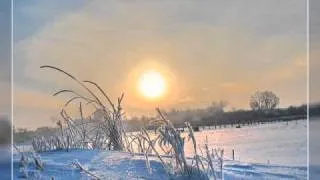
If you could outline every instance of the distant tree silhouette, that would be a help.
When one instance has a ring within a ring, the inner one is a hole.
[[[279,104],[280,100],[278,96],[274,93],[271,91],[266,91],[260,92],[262,91],[258,91],[250,97],[250,106],[252,110],[260,112],[269,112],[276,108]]]
[[[228,102],[223,100],[219,100],[221,101],[213,101],[209,107],[207,107],[207,111],[211,112],[210,113],[214,115],[218,115],[224,113],[224,110],[228,104]]]

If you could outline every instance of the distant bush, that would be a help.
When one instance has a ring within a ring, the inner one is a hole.
[[[14,128],[13,131],[13,139],[14,143],[18,144],[25,143],[30,143],[34,137],[47,137],[55,135],[58,131],[58,129],[53,127],[40,127],[35,130],[30,130],[22,128]]]

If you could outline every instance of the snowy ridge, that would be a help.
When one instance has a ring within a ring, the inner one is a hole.
[[[154,158],[150,161],[152,172],[148,173],[144,156],[137,155],[133,156],[129,153],[113,151],[101,151],[79,150],[74,150],[70,152],[64,152],[62,151],[41,153],[41,158],[46,166],[43,172],[38,171],[33,167],[32,163],[28,166],[32,176],[36,177],[36,179],[49,179],[54,176],[55,180],[69,179],[73,180],[80,179],[93,179],[86,174],[75,168],[71,165],[74,160],[78,160],[85,168],[102,179],[119,180],[125,179],[132,180],[142,179],[159,180],[169,180],[170,178],[165,171],[161,163]],[[227,160],[224,165],[223,174],[224,179],[286,179],[307,179],[307,167],[297,167],[250,163],[243,163],[236,161]],[[19,172],[19,156],[17,153],[14,157],[15,179],[20,179],[21,172]],[[177,177],[175,178],[179,179],[181,178]]]

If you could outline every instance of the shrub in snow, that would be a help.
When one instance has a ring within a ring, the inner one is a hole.
[[[167,120],[157,107],[157,111],[159,115],[159,119],[154,120],[150,122],[152,125],[157,127],[156,134],[155,138],[151,138],[152,135],[145,129],[142,129],[139,133],[130,136],[130,140],[129,143],[131,148],[134,145],[138,146],[138,152],[144,153],[146,160],[146,165],[149,170],[151,169],[149,161],[150,151],[154,152],[156,156],[160,161],[166,170],[168,174],[173,176],[179,179],[209,179],[209,177],[214,177],[212,178],[217,179],[215,169],[217,166],[220,168],[220,172],[222,172],[223,160],[223,150],[212,149],[210,152],[207,142],[204,147],[204,154],[202,149],[198,147],[194,134],[192,126],[188,123],[185,124],[188,130],[188,140],[192,140],[194,151],[194,155],[191,159],[186,157],[184,149],[185,138],[182,137],[179,132],[168,119]],[[134,147],[130,149],[134,152]],[[202,154],[200,156],[199,150]]]
[[[60,90],[53,95],[57,96],[61,94],[69,94],[73,96],[66,102],[65,107],[76,100],[80,100],[80,104],[79,108],[81,119],[77,121],[70,117],[64,108],[60,113],[63,120],[59,120],[57,124],[61,131],[61,135],[54,136],[47,138],[35,138],[32,143],[35,151],[39,152],[57,150],[67,150],[75,148],[88,149],[92,148],[101,149],[106,149],[122,151],[126,149],[126,135],[123,124],[123,118],[124,118],[121,105],[124,95],[123,93],[120,98],[118,98],[117,104],[114,104],[100,86],[94,82],[90,81],[81,81],[69,73],[63,70],[53,66],[40,66],[43,68],[52,69],[62,73],[80,85],[84,89],[87,94],[86,96],[72,90],[66,89]],[[86,121],[83,115],[81,102],[84,102],[88,105],[93,105],[94,108],[102,114],[102,121]],[[97,90],[94,91],[88,87],[90,85]],[[99,98],[100,94],[104,98]]]

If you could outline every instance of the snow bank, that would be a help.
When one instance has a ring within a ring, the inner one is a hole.
[[[116,180],[125,179],[132,180],[141,179],[164,180],[169,180],[170,178],[163,168],[161,163],[151,157],[151,174],[149,173],[143,156],[136,155],[134,156],[128,153],[112,151],[74,150],[70,152],[57,151],[59,152],[49,152],[41,153],[41,158],[45,165],[44,171],[40,172],[30,163],[28,169],[31,178],[33,176],[39,179],[49,179],[54,176],[56,180],[65,179],[71,180],[82,179],[92,179],[88,175],[73,167],[71,163],[77,160],[88,170],[102,179],[109,179]],[[223,172],[224,179],[286,179],[307,179],[307,168],[305,167],[280,166],[263,164],[257,164],[243,163],[235,161],[226,161],[224,167]],[[19,170],[19,164],[20,156],[17,154],[14,155],[14,169],[15,179],[20,179],[21,173]]]

